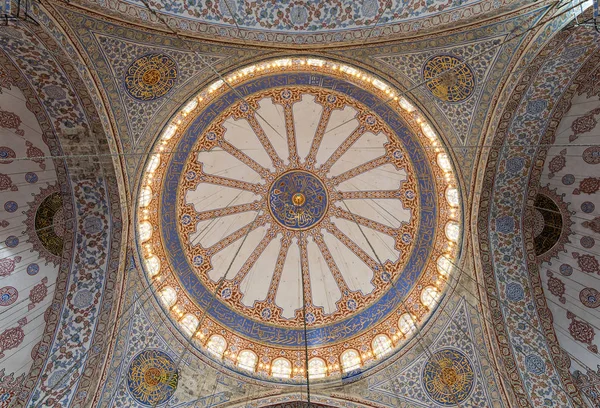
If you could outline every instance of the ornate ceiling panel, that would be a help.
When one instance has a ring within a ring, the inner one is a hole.
[[[140,194],[138,240],[147,272],[161,299],[184,331],[193,336],[195,346],[258,374],[302,378],[303,365],[296,354],[307,343],[325,374],[340,375],[384,356],[399,341],[414,332],[414,326],[434,309],[460,242],[460,201],[451,163],[433,130],[407,101],[394,96],[395,91],[376,78],[354,68],[317,59],[283,59],[246,67],[225,78],[233,90],[219,80],[186,105],[162,134],[148,162]],[[250,368],[240,363],[243,350],[251,350],[255,357]],[[277,362],[295,367],[277,368]]]
[[[317,1],[300,3],[288,0],[279,2],[222,0],[218,1],[185,1],[177,0],[165,3],[160,1],[150,0],[147,4],[172,26],[187,34],[243,43],[251,42],[263,45],[268,44],[280,46],[335,45],[350,43],[364,43],[408,36],[429,31],[436,31],[456,24],[514,9],[525,2],[510,0],[497,1],[485,0],[468,0],[460,2],[445,0],[427,3],[416,1],[405,2],[396,0],[385,2],[377,0],[366,0],[362,2],[343,0],[324,2]],[[156,25],[156,20],[141,0],[122,0],[96,1],[81,0],[76,3],[99,12],[144,25]]]

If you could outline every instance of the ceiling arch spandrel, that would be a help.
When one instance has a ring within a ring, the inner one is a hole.
[[[507,0],[496,2],[485,0],[469,0],[457,3],[449,0],[438,1],[427,4],[415,1],[404,2],[395,0],[387,3],[371,0],[356,2],[345,0],[330,2],[297,3],[290,1],[272,3],[260,0],[256,2],[242,1],[197,2],[175,1],[167,4],[157,1],[120,0],[100,3],[82,0],[75,3],[105,14],[146,26],[155,26],[156,22],[147,5],[170,24],[189,35],[240,43],[297,47],[366,43],[410,36],[418,32],[433,32],[447,28],[462,22],[466,23],[477,18],[488,17],[517,9],[526,2]]]
[[[537,33],[535,30],[521,35],[529,27],[539,22],[548,8],[534,6],[518,15],[509,15],[501,19],[483,22],[460,31],[390,45],[365,47],[354,52],[353,57],[359,63],[367,59],[368,64],[391,76],[414,96],[420,107],[428,111],[435,124],[447,137],[461,168],[471,168],[477,156],[477,144],[492,123],[494,108],[506,95],[499,95],[506,85],[508,90],[512,85],[509,73]],[[533,54],[555,30],[549,29],[542,33],[528,53]],[[474,172],[466,172],[462,175],[468,187]],[[453,75],[436,76],[449,68],[455,68]],[[340,56],[347,57],[345,51],[336,51]]]
[[[224,79],[237,90],[233,93],[221,80],[205,88],[166,128],[154,152],[162,164],[149,163],[141,187],[153,191],[150,200],[141,202],[139,218],[154,225],[149,237],[144,227],[143,261],[152,284],[162,288],[177,287],[176,303],[167,304],[176,321],[190,314],[208,318],[191,333],[193,347],[204,351],[204,343],[216,333],[228,342],[221,359],[235,362],[237,349],[252,349],[260,357],[255,374],[301,381],[303,369],[296,350],[307,342],[314,356],[327,361],[327,376],[340,375],[343,348],[361,350],[357,368],[377,362],[372,350],[371,331],[385,333],[397,346],[412,335],[399,332],[397,315],[408,301],[416,325],[436,307],[436,301],[423,303],[421,292],[442,293],[446,277],[438,276],[438,256],[456,257],[461,244],[460,209],[447,199],[446,188],[457,188],[452,165],[442,151],[441,140],[412,106],[396,97],[393,88],[352,67],[319,59],[290,58],[264,62],[233,72]],[[173,161],[161,151],[171,149],[187,156]],[[150,271],[147,259],[159,258],[159,271]],[[388,106],[376,102],[385,97],[394,100]],[[303,322],[307,322],[308,340],[304,340]],[[179,179],[176,191],[169,181]],[[180,256],[175,269],[170,260]]]
[[[100,18],[58,3],[48,10],[60,23],[88,67],[104,99],[110,113],[110,118],[118,132],[121,145],[126,152],[146,152],[157,128],[162,127],[169,116],[200,86],[215,75],[213,69],[222,72],[246,60],[261,55],[264,51],[245,49],[241,47],[203,43],[191,41],[183,43],[175,37],[121,25],[116,22]],[[127,172],[132,183],[142,156],[131,155],[126,158]]]

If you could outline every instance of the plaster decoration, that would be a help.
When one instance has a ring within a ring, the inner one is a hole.
[[[6,357],[5,351],[6,353],[9,350],[14,349],[20,346],[23,341],[25,337],[25,333],[22,327],[28,323],[26,318],[21,318],[15,326],[6,329],[0,333],[0,360]]]
[[[344,350],[366,348],[357,365],[368,362],[374,333],[396,333],[398,317],[407,304],[419,322],[436,307],[423,305],[421,292],[430,286],[444,290],[443,282],[433,273],[438,256],[455,257],[462,238],[458,210],[446,198],[445,189],[456,184],[450,159],[438,149],[421,149],[420,144],[438,146],[437,136],[423,120],[399,105],[391,110],[375,102],[395,91],[378,79],[368,78],[355,68],[319,59],[282,59],[244,68],[225,79],[237,89],[232,92],[219,80],[194,98],[166,128],[154,156],[167,165],[149,162],[141,188],[161,194],[141,197],[138,217],[154,227],[141,229],[140,248],[143,258],[160,260],[160,271],[147,269],[150,280],[161,288],[175,288],[177,296],[165,305],[188,334],[209,351],[213,335],[224,335],[225,345],[238,335],[246,339],[235,347],[252,348],[259,356],[258,373],[268,372],[274,358],[285,358],[293,377],[301,378],[295,350],[304,344],[303,321],[307,324],[308,342],[314,356],[335,361],[328,371],[337,372]],[[205,309],[208,315],[203,327],[186,323],[188,315],[200,316]],[[160,148],[182,152],[182,157],[165,156]],[[176,190],[162,180],[179,179]],[[436,174],[434,184],[420,182]],[[298,290],[307,301],[305,310]],[[402,286],[389,284],[401,278]],[[210,300],[216,290],[217,301]],[[312,122],[300,120],[312,116]],[[238,92],[245,94],[241,103]]]
[[[18,290],[15,288],[11,286],[6,286],[1,288],[0,289],[0,306],[9,306],[15,302],[18,298]]]
[[[39,342],[31,342],[19,349],[15,365],[29,371],[18,392],[12,397],[11,406],[27,406],[43,400],[47,403],[68,406],[73,400],[82,405],[100,378],[102,349],[110,344],[108,336],[113,329],[108,323],[114,292],[119,290],[114,283],[119,266],[121,217],[113,178],[94,180],[80,180],[72,186],[67,184],[65,168],[56,167],[63,201],[64,225],[71,231],[63,236],[63,256],[74,261],[60,263],[53,276],[47,275],[48,265],[40,266],[34,277],[25,273],[27,263],[23,268],[23,277],[37,282],[48,276],[48,289],[53,282],[53,294],[43,300],[52,304],[44,313],[32,311],[36,318],[44,319],[46,324],[37,324]],[[21,39],[10,38],[0,29],[0,64],[12,82],[12,94],[17,87],[23,94],[22,102],[33,109],[35,120],[28,125],[38,127],[38,141],[26,136],[31,145],[25,144],[21,156],[26,156],[29,148],[31,160],[39,172],[41,158],[39,151],[45,156],[62,154],[55,137],[57,133],[63,135],[63,126],[80,128],[93,133],[98,151],[102,151],[102,144],[98,143],[103,134],[100,122],[85,87],[78,78],[75,70],[59,46],[39,26],[17,25],[14,29],[23,33]],[[99,293],[97,307],[92,310],[75,310],[64,301],[68,284]],[[48,85],[62,84],[66,99],[47,98],[44,90]],[[25,182],[19,185],[19,191],[26,187],[38,190],[47,186],[42,184]],[[45,172],[54,168],[54,162],[47,159]],[[64,147],[74,148],[70,140],[62,140]],[[107,164],[103,169],[107,175],[113,174]],[[89,228],[89,224],[100,225],[100,230]],[[37,353],[31,353],[31,347],[37,344]],[[71,193],[76,199],[76,207],[71,201]]]
[[[462,20],[467,20],[516,8],[521,2],[508,0],[493,2],[486,0],[468,0],[460,4],[445,0],[432,4],[428,4],[411,1],[403,2],[395,0],[385,4],[370,0],[360,3],[344,0],[338,0],[328,3],[298,3],[287,0],[282,2],[272,3],[261,0],[238,2],[223,0],[203,4],[178,0],[172,3],[165,4],[158,1],[150,1],[149,5],[166,19],[170,25],[189,35],[235,42],[249,42],[282,46],[339,45],[350,43],[362,43],[408,36],[416,32],[433,31],[453,25]],[[104,14],[135,21],[140,24],[157,26],[152,15],[141,1],[130,0],[112,2],[82,1],[77,2]]]
[[[576,30],[557,35],[532,62],[511,97],[512,104],[504,112],[495,138],[490,142],[493,146],[483,178],[482,194],[487,198],[480,203],[478,219],[479,246],[486,289],[495,300],[488,304],[492,310],[496,340],[502,354],[508,380],[521,406],[577,406],[582,404],[581,398],[575,390],[564,366],[564,358],[559,352],[558,343],[550,312],[551,298],[545,299],[540,275],[533,253],[533,224],[521,226],[524,220],[531,219],[534,201],[544,160],[536,159],[533,169],[525,168],[518,172],[506,172],[509,158],[536,154],[535,148],[526,147],[553,140],[559,122],[551,119],[553,115],[563,116],[569,103],[562,102],[560,98],[572,99],[574,87],[568,88],[572,80],[590,57],[597,49],[592,35],[584,30]],[[529,289],[521,301],[511,301],[511,313],[501,306],[506,299],[506,287],[509,282],[516,282]],[[547,364],[543,375],[527,369],[525,347],[533,349]],[[515,227],[512,231],[503,231],[487,220],[507,217],[514,221]],[[527,109],[529,101],[548,100],[547,110]],[[529,182],[529,194],[523,193]],[[545,158],[548,150],[540,149]],[[550,383],[563,384],[560,388]],[[526,315],[527,324],[521,322]]]

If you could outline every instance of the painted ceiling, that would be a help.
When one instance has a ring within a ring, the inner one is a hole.
[[[308,345],[314,360],[324,366],[318,375],[351,371],[392,351],[395,344],[411,338],[419,321],[425,320],[441,296],[461,243],[460,194],[448,154],[442,151],[439,138],[413,106],[387,85],[353,67],[319,59],[288,58],[245,67],[212,85],[191,100],[166,128],[147,163],[138,204],[138,237],[147,272],[162,300],[187,333],[220,358],[231,352],[233,362],[244,349],[257,357],[248,371],[275,375],[273,357],[298,367],[297,351]],[[343,355],[347,353],[363,354],[352,366],[343,363]],[[371,344],[382,343],[373,356]],[[285,377],[302,375],[297,368]],[[395,102],[385,105],[386,98]]]
[[[314,406],[347,408],[448,407],[594,407],[600,405],[598,290],[598,146],[600,42],[592,27],[572,23],[582,9],[571,4],[474,1],[454,2],[163,2],[73,0],[32,3],[28,13],[39,25],[16,20],[0,30],[0,407],[296,407],[309,400]],[[577,18],[580,23],[592,15],[591,9]]]
[[[186,1],[178,0],[166,2],[151,0],[112,0],[104,1],[78,0],[76,4],[142,25],[151,26],[159,23],[157,15],[186,34],[233,42],[267,44],[278,46],[324,45],[351,43],[364,43],[408,36],[486,17],[508,11],[527,3],[515,0],[492,1],[488,0],[475,0],[455,1],[451,0],[433,1],[364,0],[359,2],[348,0],[326,1],[239,1],[228,0],[210,1]]]

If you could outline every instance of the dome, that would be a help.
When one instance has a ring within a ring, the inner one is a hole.
[[[148,281],[161,295],[165,313],[206,357],[225,362],[233,370],[278,381],[304,380],[304,346],[308,347],[315,378],[330,377],[378,364],[411,339],[415,332],[403,330],[400,316],[412,316],[414,326],[422,325],[441,300],[449,273],[437,271],[440,257],[450,264],[459,254],[461,231],[457,186],[450,158],[432,127],[414,106],[381,79],[354,67],[322,59],[294,58],[267,61],[241,69],[206,87],[183,106],[156,142],[144,172],[138,200],[138,242]]]

